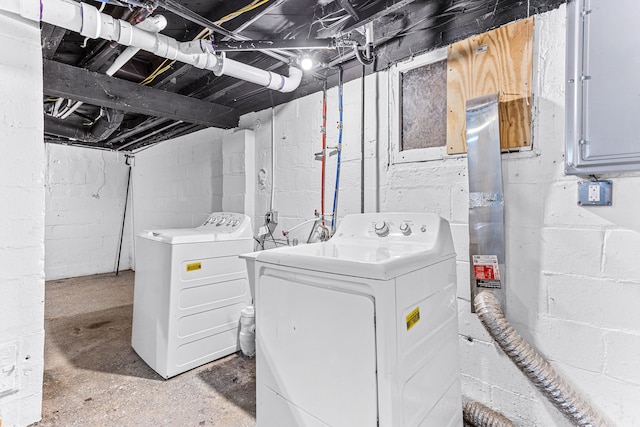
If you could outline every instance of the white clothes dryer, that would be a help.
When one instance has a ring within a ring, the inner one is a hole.
[[[461,388],[459,375],[455,253],[448,223],[437,215],[409,213],[350,214],[342,220],[334,237],[326,242],[264,251],[256,255],[257,421],[259,427],[337,427],[462,426]]]

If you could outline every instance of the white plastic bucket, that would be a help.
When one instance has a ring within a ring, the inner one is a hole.
[[[254,357],[256,352],[255,347],[255,311],[253,306],[248,306],[241,310],[239,339],[240,347],[243,354],[248,357]]]

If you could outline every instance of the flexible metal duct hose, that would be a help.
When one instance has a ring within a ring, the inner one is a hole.
[[[502,414],[478,402],[465,402],[463,405],[463,416],[465,427],[516,427],[513,423]]]
[[[576,426],[595,427],[604,427],[608,425],[600,415],[557,373],[547,360],[543,357],[528,343],[523,339],[507,321],[501,309],[499,300],[491,291],[483,291],[478,293],[474,300],[476,312],[481,322],[485,328],[502,349],[516,365],[547,398],[568,419]]]

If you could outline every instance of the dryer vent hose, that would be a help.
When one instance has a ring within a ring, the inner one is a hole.
[[[482,324],[492,337],[515,364],[557,409],[561,411],[564,416],[576,426],[603,427],[609,426],[604,420],[554,369],[546,359],[542,356],[527,342],[523,339],[507,321],[501,309],[499,299],[490,291],[481,291],[475,296],[474,303],[476,312]]]
[[[510,420],[500,413],[478,402],[465,402],[463,405],[463,411],[464,427],[517,427]]]

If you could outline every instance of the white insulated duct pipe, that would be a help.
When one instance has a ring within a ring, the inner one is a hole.
[[[112,76],[126,64],[140,49],[136,47],[129,46],[119,55],[105,73],[107,76]],[[160,15],[148,17],[148,18],[136,25],[136,27],[144,30],[158,33],[166,27],[167,21],[165,17]],[[83,105],[83,101],[78,101],[60,116],[61,119],[66,119],[81,106]]]
[[[158,33],[166,27],[167,21],[165,17],[161,15],[157,15],[148,17],[143,21],[136,25],[136,27],[142,30],[154,33]],[[130,46],[119,55],[105,73],[107,76],[112,76],[128,62],[140,49],[136,47]]]
[[[116,19],[109,15],[101,13],[98,9],[91,5],[70,0],[42,0],[38,2],[31,0],[1,0],[0,10],[20,15],[30,20],[41,21],[79,33],[88,38],[100,38],[147,51],[164,58],[189,64],[201,69],[211,70],[217,75],[227,75],[283,92],[293,91],[299,86],[302,76],[302,71],[290,66],[289,77],[284,76],[244,64],[215,54],[210,43],[203,41],[181,43],[176,40],[161,34],[157,34],[140,29],[125,21]]]
[[[242,63],[227,59],[223,57],[222,65],[219,72],[213,71],[218,75],[228,75],[240,79],[250,81],[273,90],[284,92],[290,92],[296,89],[299,85],[303,74],[302,70],[294,67],[290,67],[289,72],[289,78],[279,74],[263,70],[253,67],[249,67]]]
[[[265,87],[282,92],[290,92],[296,89],[299,85],[303,74],[302,70],[291,66],[289,72],[289,78],[279,74],[249,66],[240,62],[226,58],[224,51],[220,56],[216,56],[220,62],[220,66],[212,70],[216,76],[225,75],[252,82]],[[181,43],[180,48],[182,51],[194,54],[204,54],[215,55],[215,50],[212,41],[202,40],[195,41]]]
[[[129,46],[118,56],[112,64],[105,72],[105,75],[112,76],[126,64],[130,60],[131,60],[140,49],[136,47]]]

